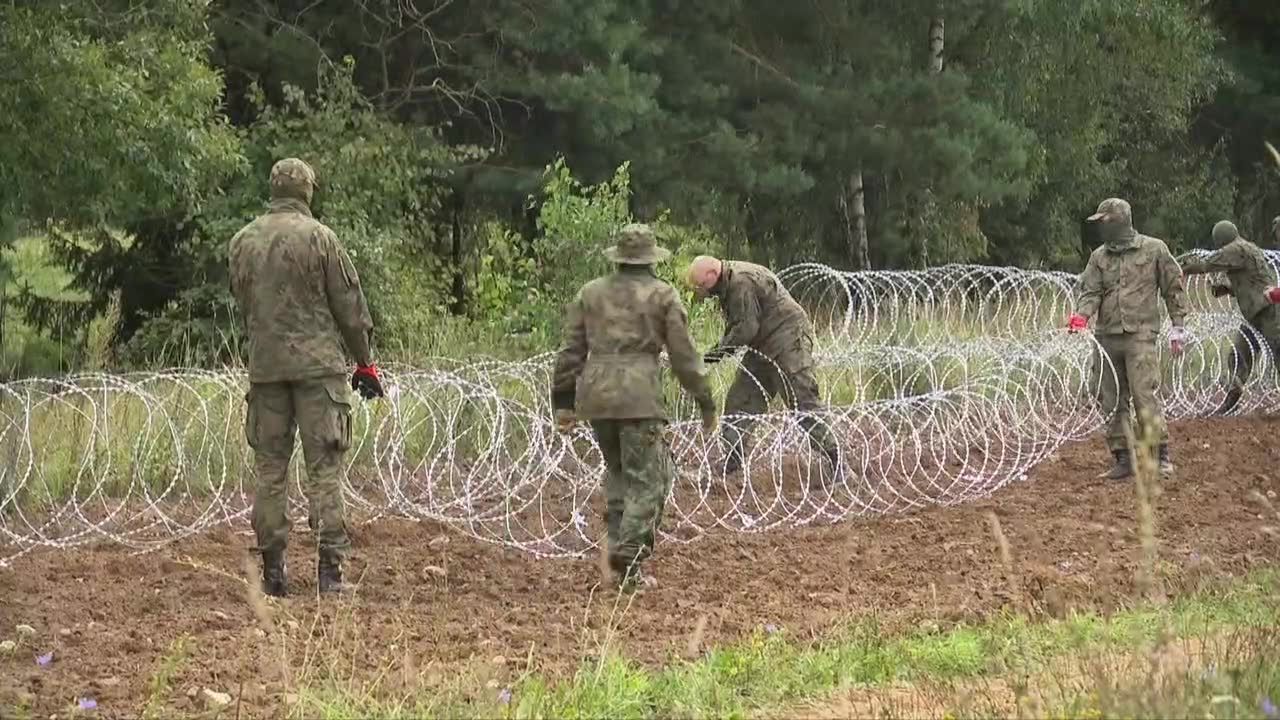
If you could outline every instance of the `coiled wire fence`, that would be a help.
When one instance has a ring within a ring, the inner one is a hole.
[[[662,542],[689,543],[709,532],[761,532],[971,501],[1018,481],[1059,447],[1095,432],[1107,421],[1094,400],[1102,383],[1116,382],[1090,333],[1069,334],[1062,328],[1073,305],[1073,274],[980,266],[948,266],[915,272],[843,272],[807,263],[778,273],[814,322],[819,381],[826,408],[807,419],[827,425],[838,440],[845,471],[838,474],[810,446],[800,414],[777,402],[753,423],[742,473],[724,474],[721,441],[702,432],[691,400],[668,378],[669,440],[677,471],[662,530]],[[246,526],[253,496],[252,459],[243,431],[245,377],[240,371],[168,370],[121,375],[89,374],[0,384],[0,564],[38,548],[66,549],[106,540],[143,553],[221,525]],[[553,353],[514,362],[439,359],[420,367],[386,367],[387,399],[359,404],[344,488],[349,511],[365,519],[393,516],[443,523],[471,536],[543,557],[581,556],[596,547],[602,531],[602,458],[585,424],[569,435],[556,433],[547,393]],[[1236,357],[1231,340],[1242,330],[1259,344],[1229,298],[1214,298],[1208,288],[1214,276],[1188,277],[1190,345],[1180,358],[1170,357],[1162,330],[1162,398],[1170,419],[1206,416],[1222,401]],[[1273,412],[1279,402],[1270,355],[1260,353],[1236,414]],[[291,473],[293,513],[307,514],[306,478],[296,457]],[[742,365],[736,358],[715,366],[712,379],[720,397]]]

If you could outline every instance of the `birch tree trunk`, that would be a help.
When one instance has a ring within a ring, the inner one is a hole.
[[[944,18],[940,15],[941,8],[939,4],[939,14],[931,17],[928,32],[928,46],[929,50],[928,65],[928,73],[936,75],[942,72],[944,61]],[[921,269],[929,267],[929,244],[924,223],[916,219],[917,242],[916,255]],[[913,209],[920,206],[913,203]]]
[[[855,167],[849,178],[847,187],[840,195],[840,205],[846,227],[846,239],[849,252],[857,270],[871,270],[870,264],[865,209],[863,175],[860,167]]]

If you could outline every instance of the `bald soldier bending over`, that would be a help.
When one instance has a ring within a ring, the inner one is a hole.
[[[699,297],[717,297],[726,322],[724,337],[703,357],[706,364],[716,363],[744,346],[755,352],[747,352],[726,397],[723,415],[742,414],[741,427],[726,422],[722,426],[722,436],[729,447],[725,474],[736,472],[743,463],[744,439],[752,424],[749,416],[764,413],[771,398],[780,394],[791,409],[808,413],[817,412],[821,407],[813,357],[814,338],[807,314],[770,270],[759,265],[740,261],[724,261],[710,256],[698,256],[687,270],[687,281]],[[830,461],[837,472],[841,469],[838,447],[828,427],[810,414],[801,420],[812,441]]]

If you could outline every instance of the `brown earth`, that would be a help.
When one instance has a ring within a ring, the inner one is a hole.
[[[360,527],[353,538],[360,549],[347,574],[361,583],[354,598],[316,603],[310,547],[301,539],[289,550],[293,597],[280,602],[255,599],[246,564],[251,539],[243,529],[222,528],[141,557],[114,545],[68,552],[36,551],[0,573],[0,639],[17,641],[17,651],[0,657],[0,718],[30,706],[33,717],[67,716],[80,696],[96,697],[99,717],[137,717],[147,704],[164,716],[208,713],[207,688],[234,698],[223,715],[272,716],[305,681],[335,680],[389,695],[460,676],[493,693],[531,668],[554,676],[571,671],[607,646],[645,664],[662,664],[688,652],[688,647],[729,643],[769,624],[806,639],[851,618],[873,616],[890,627],[974,620],[1008,607],[1035,614],[1060,614],[1072,608],[1113,609],[1135,596],[1135,571],[1139,567],[1138,514],[1134,485],[1095,479],[1106,459],[1099,440],[1064,449],[1030,476],[981,502],[835,526],[752,535],[716,533],[688,545],[663,547],[650,567],[657,583],[624,607],[597,586],[602,575],[595,560],[539,560],[423,523],[383,519]],[[1175,424],[1173,450],[1180,470],[1158,500],[1161,581],[1172,594],[1186,592],[1280,561],[1279,518],[1250,495],[1280,493],[1275,419],[1247,418]],[[987,514],[997,516],[1013,562],[1006,571]],[[175,639],[188,637],[185,659],[168,662]],[[35,628],[35,636],[18,636],[19,623]],[[34,658],[50,651],[54,661],[42,667]]]

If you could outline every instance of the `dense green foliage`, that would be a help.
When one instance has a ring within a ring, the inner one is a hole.
[[[6,373],[27,373],[92,364],[207,364],[234,361],[240,348],[225,276],[226,240],[264,206],[267,170],[280,156],[302,155],[320,172],[317,212],[349,246],[371,296],[382,354],[420,353],[436,327],[470,323],[541,348],[553,344],[562,303],[602,264],[598,252],[612,227],[631,219],[655,222],[680,258],[711,250],[780,265],[815,260],[847,269],[974,261],[1078,269],[1083,256],[1079,222],[1102,198],[1118,194],[1132,200],[1139,226],[1181,248],[1203,245],[1213,221],[1228,216],[1264,246],[1280,192],[1261,142],[1280,139],[1280,9],[1241,0],[1080,0],[825,1],[551,0],[542,3],[363,0],[353,3],[299,3],[286,0],[112,0],[68,6],[20,0],[0,5],[0,93],[7,110],[0,124],[0,217]],[[37,237],[54,273],[71,273],[69,286],[51,289],[12,267],[18,236]],[[58,364],[41,367],[24,348],[33,337],[59,343]]]

